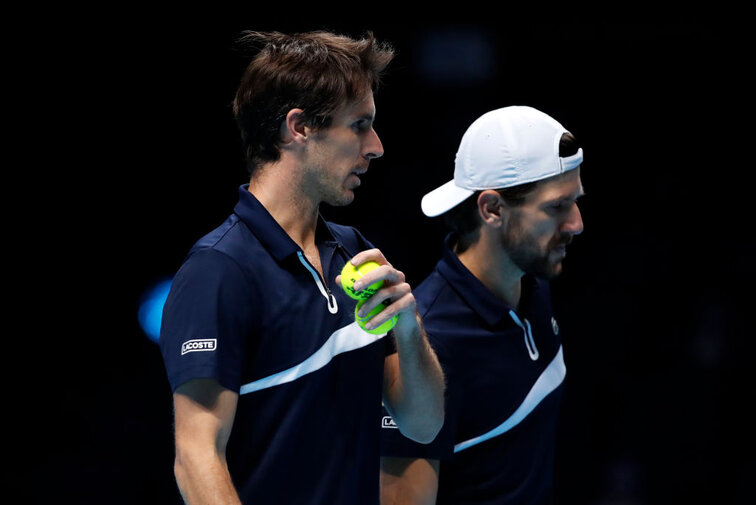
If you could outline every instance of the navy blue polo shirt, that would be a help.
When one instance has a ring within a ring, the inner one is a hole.
[[[227,450],[228,465],[232,480],[244,503],[344,504],[378,504],[380,431],[375,421],[381,411],[384,358],[394,350],[392,339],[364,332],[354,321],[355,301],[330,285],[348,259],[372,245],[355,229],[319,220],[316,235],[324,276],[320,275],[305,258],[302,251],[244,185],[233,213],[221,226],[195,243],[175,277],[163,311],[160,345],[172,389],[193,378],[211,378],[240,395]]]
[[[550,503],[553,491],[553,467],[557,416],[565,371],[559,329],[552,313],[548,282],[529,276],[523,277],[520,307],[515,311],[497,298],[463,265],[449,247],[451,238],[447,237],[442,257],[431,274],[414,291],[428,337],[439,358],[447,379],[445,424],[435,441],[427,445],[418,444],[402,436],[383,410],[383,456],[441,459],[437,504],[537,504]]]

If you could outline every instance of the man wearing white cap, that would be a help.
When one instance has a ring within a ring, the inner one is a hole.
[[[383,421],[382,504],[545,504],[554,501],[553,468],[557,414],[566,370],[558,326],[552,312],[548,281],[560,273],[567,246],[584,228],[576,200],[584,193],[579,172],[584,154],[573,135],[551,117],[531,107],[513,106],[490,111],[473,122],[462,138],[455,162],[454,179],[423,197],[422,210],[429,217],[442,215],[452,231],[445,241],[443,255],[433,272],[414,292],[430,340],[444,368],[447,379],[446,417],[443,429],[433,443],[423,446],[403,437],[385,411]]]

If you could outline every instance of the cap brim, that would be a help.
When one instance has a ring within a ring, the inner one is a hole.
[[[474,193],[474,191],[461,188],[455,185],[454,179],[426,194],[421,201],[421,208],[424,214],[429,217],[434,217],[444,213],[456,206]]]

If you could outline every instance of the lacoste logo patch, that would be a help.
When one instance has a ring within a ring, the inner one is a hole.
[[[192,339],[194,340],[189,340],[183,343],[181,347],[181,356],[191,352],[196,352],[215,351],[217,346],[217,339]]]
[[[393,428],[398,429],[398,427],[391,416],[384,416],[382,419],[382,428]]]

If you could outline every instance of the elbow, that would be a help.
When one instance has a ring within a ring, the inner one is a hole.
[[[192,473],[191,468],[191,463],[192,459],[190,451],[181,450],[178,446],[176,449],[174,463],[174,476],[178,485],[180,490],[184,490],[186,485],[189,481]]]
[[[198,476],[209,473],[212,469],[216,467],[218,462],[225,463],[212,449],[208,449],[191,445],[187,445],[177,444],[174,461],[174,477],[182,494],[191,487],[191,483],[199,478]]]
[[[437,437],[441,430],[443,426],[445,417],[442,410],[439,415],[435,416],[434,422],[424,430],[423,436],[418,440],[419,443],[426,444],[431,443]]]
[[[435,415],[423,416],[415,422],[397,423],[400,432],[406,437],[420,444],[429,444],[435,439],[443,427],[444,419],[443,410]]]
[[[174,460],[174,474],[175,480],[180,492],[184,495],[185,494],[186,484],[188,481],[188,476],[189,472],[177,450],[176,456]]]

